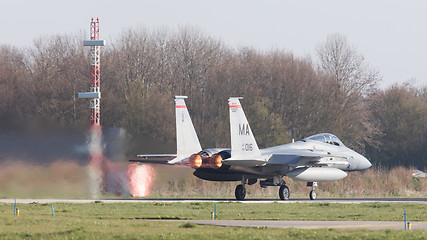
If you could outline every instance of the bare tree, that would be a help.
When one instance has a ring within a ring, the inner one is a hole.
[[[350,45],[346,38],[340,34],[330,34],[327,38],[325,42],[320,44],[316,48],[320,63],[319,64],[320,69],[324,74],[329,75],[335,79],[338,84],[339,88],[349,95],[352,93],[366,93],[376,85],[380,79],[379,73],[376,71],[371,69],[368,64],[367,64],[363,55],[359,54],[356,48]]]
[[[26,61],[26,56],[24,52],[16,48],[5,46],[0,46],[0,112],[9,114],[12,113],[18,115],[24,115],[31,111],[33,106],[31,103],[33,102],[33,98],[32,89],[30,84],[31,82],[29,78],[30,74]]]

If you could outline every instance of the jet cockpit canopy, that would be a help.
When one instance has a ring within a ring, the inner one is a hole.
[[[328,133],[320,133],[322,134],[317,134],[306,138],[302,140],[311,140],[318,141],[322,142],[327,143],[338,146],[345,146],[339,139],[339,138],[332,134]]]

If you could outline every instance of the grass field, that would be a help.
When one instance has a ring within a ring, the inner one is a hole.
[[[314,230],[300,229],[247,228],[229,227],[201,226],[188,223],[170,222],[159,222],[155,219],[210,219],[210,213],[213,209],[213,203],[106,203],[99,202],[86,204],[54,203],[55,216],[52,216],[51,205],[38,203],[26,204],[17,204],[20,211],[20,216],[13,216],[13,204],[0,204],[1,221],[0,226],[0,239],[47,239],[51,238],[60,239],[427,239],[427,231],[415,230],[411,231],[387,230],[372,231],[366,230],[348,230],[318,229]],[[354,204],[312,203],[275,203],[267,204],[245,203],[217,203],[217,211],[218,219],[300,220],[336,220],[340,221],[357,220],[403,221],[403,211],[406,209],[409,221],[427,221],[427,206],[423,204],[377,203]]]

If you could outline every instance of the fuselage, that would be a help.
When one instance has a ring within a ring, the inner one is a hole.
[[[337,169],[345,171],[357,171],[366,169],[371,167],[371,163],[362,155],[347,147],[341,141],[329,142],[325,142],[314,140],[309,138],[295,142],[262,149],[260,149],[261,156],[275,156],[267,161],[264,165],[251,167],[239,166],[230,166],[224,165],[220,169],[200,168],[195,171],[194,175],[200,178],[213,181],[240,181],[242,177],[251,178],[268,178],[279,175],[284,176],[296,169],[305,167]],[[230,149],[207,149],[206,152],[211,153],[218,152],[217,150],[230,153]],[[317,157],[315,162],[312,157],[304,157],[308,153],[314,154],[318,153],[321,157]],[[284,156],[282,159],[280,155]]]
[[[338,145],[312,140],[306,139],[308,140],[301,140],[296,142],[263,149],[260,149],[262,155],[277,154],[289,154],[294,152],[296,155],[301,153],[301,151],[308,150],[318,151],[322,151],[326,153],[329,153],[330,157],[324,157],[322,160],[330,166],[343,170],[348,171],[357,171],[366,169],[371,167],[371,163],[365,157],[351,149],[343,145]],[[293,163],[289,165],[294,166]]]

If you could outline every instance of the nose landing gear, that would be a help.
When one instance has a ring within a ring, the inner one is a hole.
[[[317,197],[317,192],[316,194],[315,190],[317,186],[317,182],[307,182],[307,186],[311,186],[312,188],[312,189],[309,194],[309,196],[311,200],[315,200]]]

